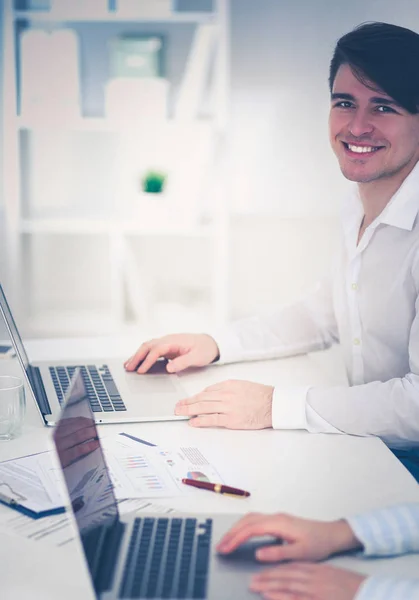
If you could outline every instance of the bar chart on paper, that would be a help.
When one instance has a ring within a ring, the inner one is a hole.
[[[127,492],[127,483],[132,490],[133,495],[146,497],[161,496],[167,496],[177,492],[172,480],[154,464],[144,454],[138,453],[134,454],[120,455],[114,456],[111,467],[111,474],[115,488],[116,495],[119,496],[119,490]],[[121,480],[122,476],[125,481]]]
[[[148,491],[165,490],[165,484],[158,475],[150,472],[150,465],[144,456],[140,455],[124,456],[120,458],[120,462],[123,469],[129,473],[129,477],[133,480],[135,479],[138,483],[138,487],[145,490],[146,493]]]

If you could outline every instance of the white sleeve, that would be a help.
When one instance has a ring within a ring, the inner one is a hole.
[[[338,341],[337,325],[333,308],[331,277],[325,277],[316,287],[308,297],[294,304],[286,306],[271,314],[239,320],[235,322],[226,330],[213,334],[220,351],[219,364],[239,361],[276,358],[301,354],[330,347],[334,342]]]
[[[345,433],[364,436],[371,435],[378,436],[390,447],[408,443],[418,444],[419,436],[419,295],[415,307],[416,314],[413,320],[408,343],[409,363],[410,372],[403,376],[384,381],[375,381],[351,387],[338,386],[324,389],[313,387],[307,392],[307,404],[328,423]]]
[[[272,407],[272,425],[274,429],[305,429],[313,433],[342,433],[326,421],[309,406],[307,404],[307,394],[310,388],[306,387],[284,389],[279,386],[274,388]]]

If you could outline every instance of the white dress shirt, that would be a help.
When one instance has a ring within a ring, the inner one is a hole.
[[[356,186],[344,204],[342,213],[343,243],[332,274],[319,283],[311,295],[295,304],[281,308],[273,314],[240,320],[216,337],[220,352],[220,363],[288,356],[329,348],[333,343],[341,343],[350,386],[319,387],[283,389],[279,380],[274,389],[272,416],[274,428],[307,429],[312,432],[343,433],[380,436],[391,447],[419,446],[419,162],[380,215],[366,229],[358,245],[357,241],[364,210]]]
[[[406,553],[419,552],[419,504],[406,504],[376,510],[346,519],[358,540],[364,545],[362,556],[369,558],[401,555]],[[408,579],[379,575],[367,578],[361,586],[356,596],[356,600],[419,600],[419,579]]]

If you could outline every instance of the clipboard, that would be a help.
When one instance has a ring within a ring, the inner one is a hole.
[[[2,492],[0,492],[0,504],[3,504],[35,520],[43,517],[63,513],[66,511],[64,506],[39,511],[35,511],[34,509],[30,508],[23,503],[26,502],[21,500],[12,494],[9,495]],[[1,482],[0,483],[0,487],[2,487]]]

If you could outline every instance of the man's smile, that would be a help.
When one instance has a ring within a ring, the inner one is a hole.
[[[383,146],[376,146],[364,144],[356,144],[342,141],[342,145],[343,145],[347,154],[352,155],[358,155],[358,156],[362,154],[363,156],[372,155],[385,147]]]

